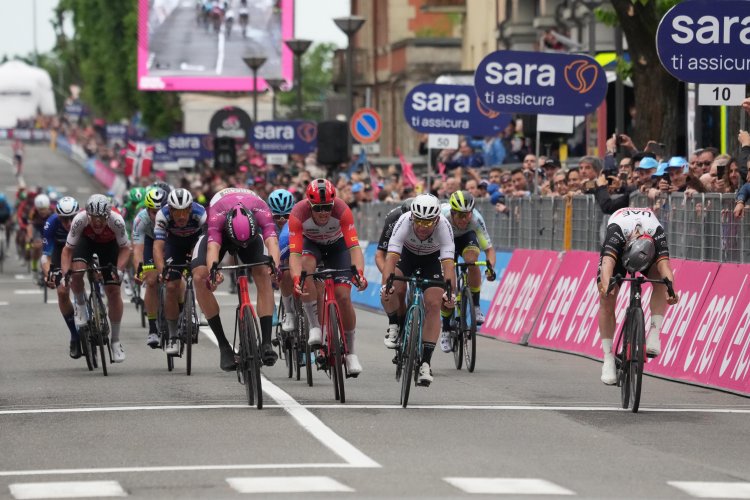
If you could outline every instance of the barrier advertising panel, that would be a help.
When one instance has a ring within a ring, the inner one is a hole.
[[[554,251],[520,250],[514,251],[501,281],[480,331],[481,334],[493,336],[516,343],[524,343],[524,338],[531,330],[532,324],[552,282],[560,262],[558,253]]]

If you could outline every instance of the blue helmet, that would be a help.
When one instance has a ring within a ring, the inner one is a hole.
[[[290,213],[295,204],[294,196],[287,190],[283,189],[276,189],[268,196],[268,204],[271,210],[274,215],[286,215]]]

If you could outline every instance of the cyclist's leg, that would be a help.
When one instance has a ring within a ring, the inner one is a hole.
[[[33,234],[31,244],[31,248],[32,270],[36,271],[38,268],[38,262],[41,256],[42,252],[42,232],[35,226],[33,229]]]
[[[61,279],[56,289],[58,300],[58,306],[62,316],[70,333],[70,356],[75,359],[79,358],[81,355],[78,332],[75,325],[74,312],[73,304],[70,299],[70,287],[66,285],[65,280]],[[61,261],[62,245],[56,244],[51,256],[50,267],[50,271],[60,271]]]
[[[164,305],[165,317],[168,326],[168,330],[170,339],[177,339],[177,324],[179,313],[179,308],[178,304],[181,287],[181,272],[178,270],[171,270],[168,274],[168,281],[166,287],[166,301]],[[182,264],[186,261],[183,245],[174,239],[178,237],[170,236],[166,240],[164,256],[165,262],[177,265]]]
[[[480,294],[482,282],[480,267],[473,266],[468,269],[468,284],[472,294],[473,305],[475,309],[475,315],[478,326],[484,322],[484,318],[480,310]],[[470,238],[462,250],[461,255],[465,263],[474,263],[478,261],[480,250],[476,235],[473,230],[465,235]]]
[[[152,270],[143,273],[143,284],[145,289],[144,296],[144,305],[149,327],[149,334],[158,334],[157,324],[158,304],[158,274],[156,270]],[[145,239],[143,251],[143,265],[153,265],[153,246],[154,240],[147,236]],[[151,347],[157,347],[158,342]]]
[[[598,318],[599,320],[599,330],[603,354],[603,362],[601,379],[604,384],[611,385],[617,383],[613,347],[613,340],[616,326],[615,309],[617,296],[620,287],[616,286],[613,294],[605,296],[603,299],[600,295],[600,302]],[[624,276],[624,269],[618,259],[613,272],[613,276],[617,274]],[[597,287],[601,281],[602,256],[600,259],[597,276]]]
[[[667,307],[666,285],[654,284],[650,300],[650,307],[651,313],[649,330],[647,332],[646,352],[650,356],[654,357],[659,355],[661,351],[660,333]],[[652,265],[647,274],[648,278],[657,280],[661,278],[656,265]]]
[[[268,266],[258,266],[251,269],[253,280],[257,289],[256,311],[258,315],[261,332],[261,345],[263,363],[268,366],[274,365],[279,356],[272,347],[271,340],[273,325],[273,316],[275,305],[272,282]],[[237,254],[242,263],[250,263],[263,261],[265,245],[259,236],[246,248],[238,250]]]
[[[123,304],[120,287],[121,283],[118,278],[116,271],[112,270],[102,271],[102,275],[104,284],[104,291],[107,297],[107,306],[110,328],[111,341],[114,350],[114,344],[119,343],[120,326],[123,314]],[[100,244],[96,252],[99,256],[100,266],[105,267],[109,265],[116,267],[119,251],[119,247],[114,239],[113,241],[105,244]],[[124,352],[120,360],[124,360]],[[119,359],[115,356],[115,360]]]
[[[77,328],[85,326],[89,318],[86,303],[84,280],[84,273],[75,273],[71,275],[71,282],[70,286],[74,299],[74,317]],[[93,241],[86,237],[81,237],[73,252],[71,267],[71,271],[77,271],[85,269],[92,258],[93,250]]]
[[[318,288],[313,280],[308,279],[304,289],[307,296],[303,296],[302,301],[303,308],[309,327],[309,335],[308,344],[312,346],[322,344],[322,332],[318,310]],[[306,238],[304,240],[302,260],[302,269],[309,274],[315,272],[316,266],[321,257],[320,251],[317,245]]]

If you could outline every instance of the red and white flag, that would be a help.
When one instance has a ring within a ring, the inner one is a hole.
[[[405,158],[400,149],[397,146],[396,151],[400,161],[402,169],[402,175],[405,186],[415,187],[417,185],[418,181],[413,169],[413,164],[407,162]]]
[[[125,174],[130,180],[132,184],[137,183],[140,178],[149,176],[151,172],[153,160],[154,146],[141,142],[129,141],[127,146]]]

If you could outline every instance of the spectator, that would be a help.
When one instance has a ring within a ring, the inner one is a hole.
[[[530,172],[534,173],[538,167],[537,161],[537,157],[533,154],[526,154],[523,160],[523,169]]]
[[[558,171],[553,175],[551,183],[550,194],[552,196],[565,196],[569,193],[566,177],[566,172]]]
[[[452,171],[453,169],[461,167],[466,168],[481,168],[484,164],[484,160],[482,155],[474,151],[468,141],[464,140],[460,142],[460,143],[458,152],[445,162],[446,167],[446,171]]]
[[[450,197],[453,193],[461,189],[460,181],[454,177],[448,177],[445,182],[442,197],[446,199]]]
[[[596,180],[602,171],[603,166],[601,161],[599,158],[591,156],[584,156],[579,161],[579,169],[582,181],[583,189],[584,193],[593,194],[596,189]]]
[[[701,168],[703,174],[709,173],[711,165],[716,157],[719,153],[717,149],[712,147],[708,147],[702,149],[700,153],[696,162],[696,166]]]
[[[687,179],[689,170],[689,166],[686,159],[679,157],[672,157],[668,162],[666,171],[669,175],[669,184],[667,187],[668,192],[684,192],[687,188]],[[659,181],[660,188],[663,192],[662,184],[668,182],[663,179]]]
[[[478,182],[474,179],[470,179],[465,182],[464,189],[470,193],[475,199],[481,197],[479,190]]]
[[[512,190],[510,196],[517,197],[525,197],[530,195],[530,192],[524,169],[520,167],[515,169],[511,172]]]
[[[566,185],[570,194],[572,195],[581,194],[581,185],[582,179],[578,168],[575,167],[568,170],[566,174]]]
[[[644,157],[642,160],[638,161],[638,165],[634,168],[637,174],[637,186],[640,191],[646,193],[655,186],[655,175],[658,167],[658,163],[653,157]]]
[[[489,182],[486,180],[481,180],[478,184],[477,191],[477,195],[475,195],[475,198],[480,199],[484,198],[488,198],[490,196],[488,190],[489,186]]]
[[[482,150],[483,165],[493,166],[500,165],[504,163],[506,155],[506,151],[502,140],[501,133],[495,136],[485,137],[483,141],[471,141],[472,146]]]

